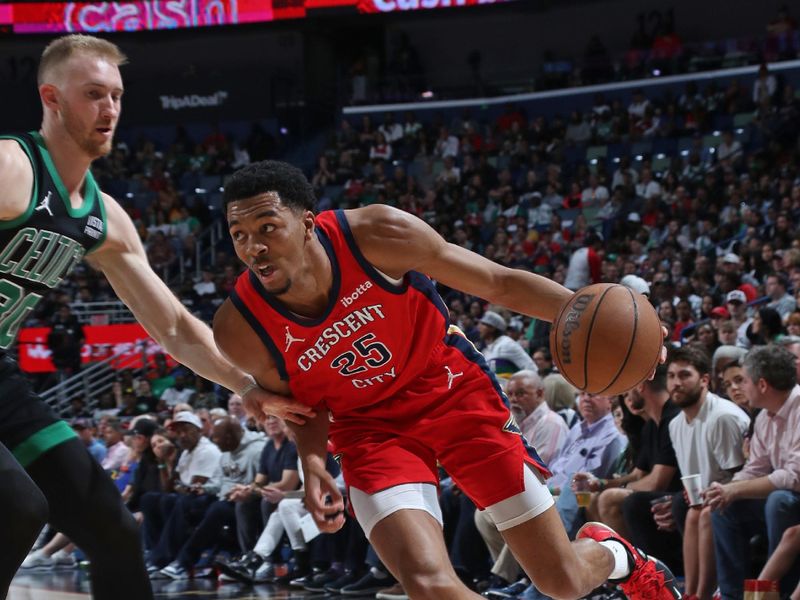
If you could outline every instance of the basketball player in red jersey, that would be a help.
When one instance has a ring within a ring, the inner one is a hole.
[[[214,334],[221,351],[265,388],[312,406],[317,413],[301,426],[294,426],[305,475],[306,503],[322,531],[334,531],[343,525],[343,500],[324,466],[329,436],[341,461],[354,513],[379,555],[413,600],[478,598],[461,583],[450,564],[441,529],[441,515],[437,499],[437,460],[479,508],[487,510],[518,560],[540,591],[554,598],[580,598],[611,578],[632,598],[677,599],[670,572],[601,524],[587,524],[570,544],[546,484],[547,468],[525,443],[511,417],[501,389],[480,354],[456,327],[449,326],[447,310],[430,279],[549,322],[572,293],[556,283],[528,272],[505,268],[444,240],[421,220],[385,205],[314,215],[314,192],[302,173],[286,163],[266,161],[240,169],[225,185],[225,208],[236,253],[248,267],[215,317]],[[272,411],[268,402],[261,407],[264,414]]]

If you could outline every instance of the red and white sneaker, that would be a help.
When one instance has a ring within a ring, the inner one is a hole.
[[[627,549],[631,571],[626,578],[618,580],[609,580],[610,583],[615,584],[623,591],[630,600],[680,600],[682,596],[676,585],[675,577],[666,565],[659,560],[649,556],[635,547],[609,527],[601,523],[595,522],[588,522],[580,528],[575,539],[589,538],[598,542],[612,540],[620,543]]]

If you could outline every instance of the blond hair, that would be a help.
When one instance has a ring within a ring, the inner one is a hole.
[[[571,384],[559,373],[554,373],[547,375],[544,379],[544,398],[550,408],[556,411],[566,408],[574,408],[578,390]]]
[[[102,58],[118,66],[125,64],[128,60],[126,55],[120,50],[118,46],[106,40],[83,34],[71,34],[53,40],[43,51],[38,70],[38,85],[45,83],[46,74],[64,63],[76,53],[84,53]]]

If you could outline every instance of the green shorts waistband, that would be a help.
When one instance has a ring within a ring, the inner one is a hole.
[[[32,435],[12,449],[12,453],[20,464],[24,467],[29,466],[33,461],[46,452],[56,446],[69,440],[77,437],[77,435],[71,427],[64,421],[58,421],[40,430]]]

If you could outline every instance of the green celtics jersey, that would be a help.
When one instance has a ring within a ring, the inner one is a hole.
[[[13,342],[19,328],[42,297],[61,282],[83,258],[85,254],[101,244],[106,234],[106,221],[103,203],[98,187],[90,172],[86,176],[83,205],[79,208],[72,208],[68,193],[54,165],[42,138],[37,132],[16,135],[1,135],[0,139],[13,139],[24,149],[32,165],[34,177],[32,193],[27,210],[17,218],[9,221],[0,221],[0,350],[6,350]]]

